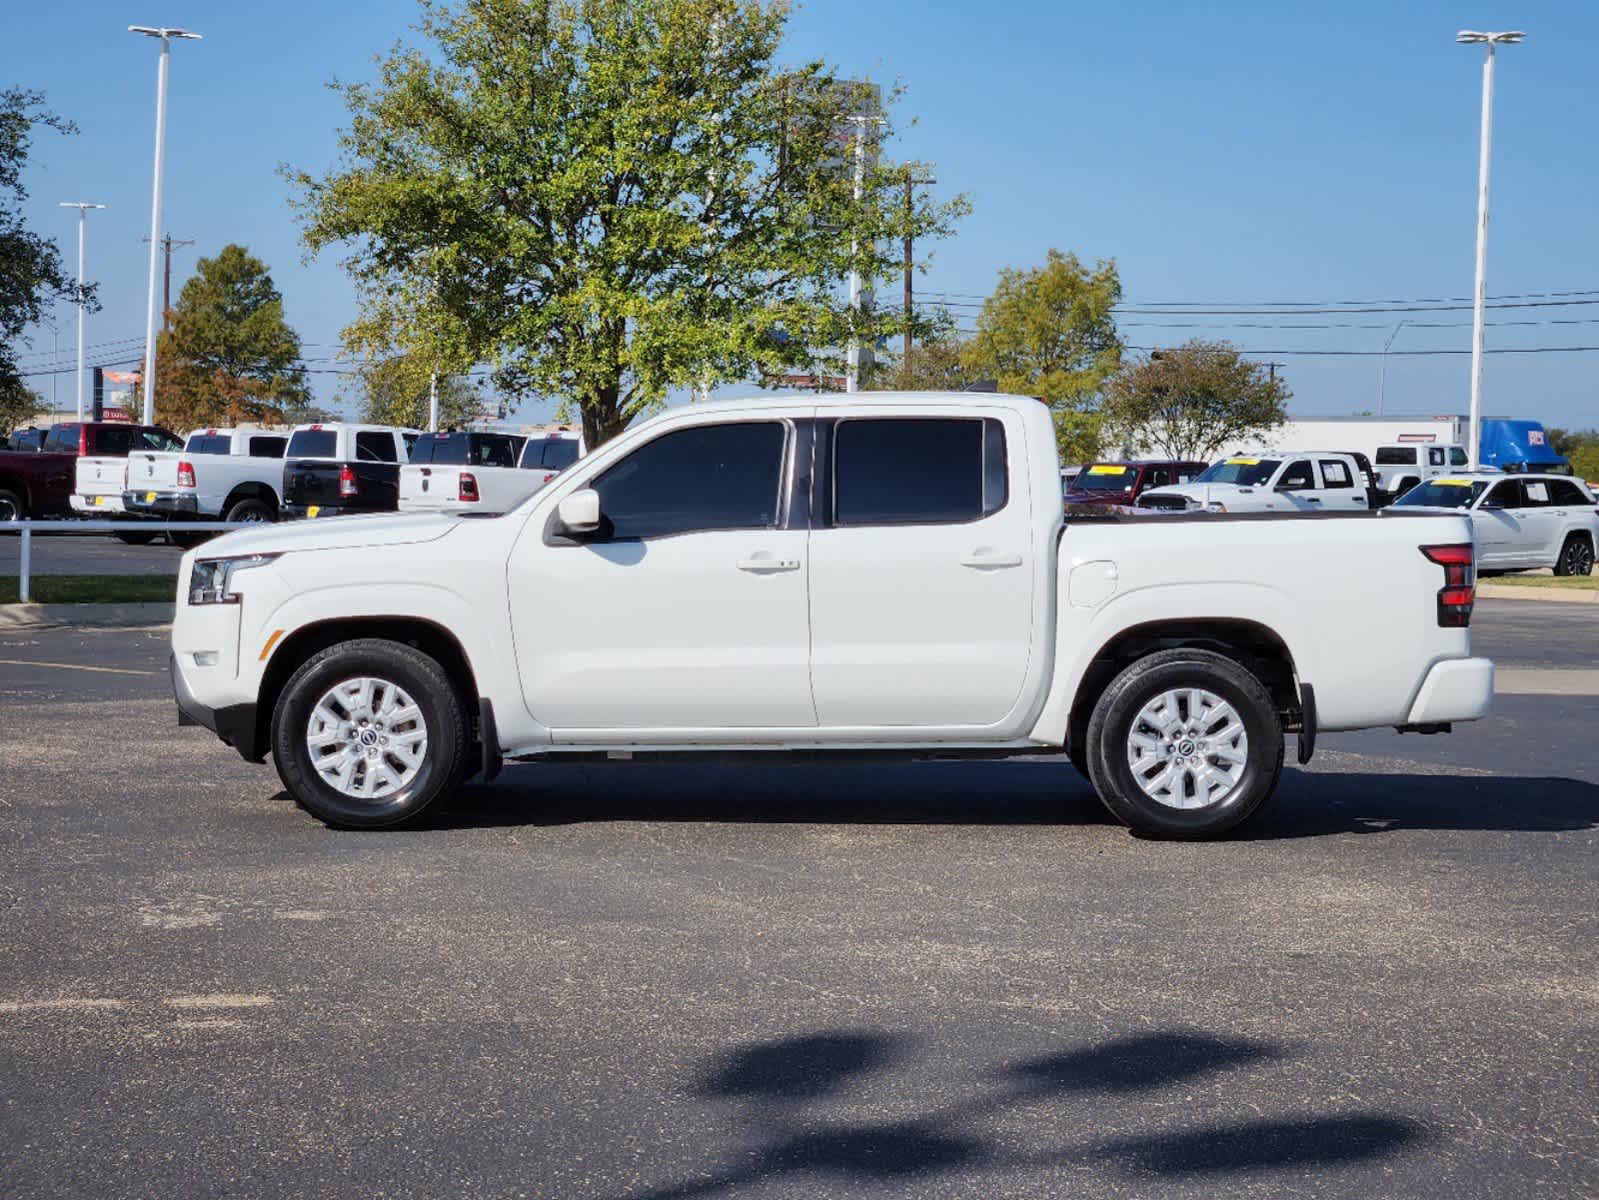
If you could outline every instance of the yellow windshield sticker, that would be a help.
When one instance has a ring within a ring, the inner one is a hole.
[[[1125,473],[1126,467],[1119,465],[1094,465],[1089,468],[1089,475],[1119,475]]]
[[[1470,486],[1472,480],[1461,478],[1438,478],[1433,481],[1436,485],[1443,486]]]
[[[1261,460],[1259,458],[1245,457],[1235,457],[1225,460],[1226,465],[1252,466],[1259,465]]]

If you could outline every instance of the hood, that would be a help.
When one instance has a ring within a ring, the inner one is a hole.
[[[268,524],[252,529],[231,532],[206,543],[195,552],[195,557],[204,558],[319,550],[366,548],[427,542],[443,537],[462,523],[462,518],[446,513],[380,514],[344,516]]]

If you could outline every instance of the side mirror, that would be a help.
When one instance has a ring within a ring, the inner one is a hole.
[[[598,492],[590,488],[584,488],[564,497],[557,507],[557,519],[563,532],[574,534],[592,533],[599,528],[601,518],[600,499]]]

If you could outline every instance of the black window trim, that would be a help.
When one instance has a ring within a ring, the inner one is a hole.
[[[632,538],[599,538],[586,535],[573,536],[558,531],[559,500],[552,508],[543,531],[542,544],[552,547],[606,546],[640,544],[708,533],[768,533],[796,528],[791,521],[799,426],[810,423],[806,418],[781,415],[752,415],[746,417],[732,416],[725,420],[678,425],[662,430],[581,480],[573,491],[592,488],[595,481],[643,449],[664,437],[687,430],[738,424],[778,424],[784,428],[784,446],[780,463],[775,520],[773,524],[762,526],[714,526]]]
[[[932,413],[905,414],[881,413],[821,419],[815,424],[828,426],[825,434],[815,438],[818,448],[825,446],[825,453],[818,452],[812,487],[813,499],[820,490],[819,520],[812,524],[812,529],[858,529],[908,527],[956,527],[976,524],[1004,512],[1011,502],[1010,486],[1009,439],[1001,416],[984,414],[973,416],[969,410],[947,415]],[[845,524],[839,524],[836,518],[836,479],[834,471],[834,446],[839,426],[849,422],[872,421],[914,421],[918,420],[979,421],[982,425],[980,446],[982,457],[983,480],[980,488],[983,510],[974,516],[960,520],[922,519],[887,520]],[[987,477],[990,466],[990,422],[999,430],[1000,468],[1002,495],[999,503],[991,509],[987,507]]]
[[[1321,485],[1324,490],[1354,490],[1357,486],[1356,477],[1359,473],[1358,469],[1352,472],[1350,463],[1338,458],[1318,458],[1316,462],[1318,473],[1321,479]],[[1343,470],[1346,482],[1338,483],[1330,483],[1325,469],[1331,465]]]

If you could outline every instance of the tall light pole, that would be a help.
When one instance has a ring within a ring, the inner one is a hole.
[[[1482,363],[1484,347],[1487,238],[1495,51],[1497,44],[1516,44],[1523,40],[1525,33],[1520,31],[1486,32],[1464,30],[1457,33],[1457,44],[1481,44],[1485,46],[1481,110],[1472,360],[1468,458],[1470,467],[1475,470],[1479,464],[1480,442]]]
[[[858,329],[866,288],[856,261],[859,251],[859,240],[851,239],[851,268],[848,279],[848,293],[853,325],[857,326],[851,333],[847,354],[846,393],[856,393],[859,389],[859,379],[863,355]],[[852,198],[856,203],[857,212],[865,190],[868,128],[885,124],[885,119],[870,112],[860,112],[851,119],[857,130],[853,150]]]
[[[86,314],[85,293],[86,235],[86,216],[88,211],[106,207],[101,204],[82,202],[61,202],[59,206],[76,209],[79,213],[78,246],[78,279],[76,297],[78,312],[78,334],[76,380],[76,420],[83,421],[85,392],[85,334]]]
[[[177,28],[130,26],[128,31],[158,39],[161,45],[158,70],[156,126],[147,311],[146,341],[143,377],[143,424],[153,424],[154,412],[158,270],[162,216],[162,202],[167,89],[170,43],[172,39],[199,40],[201,35]]]

